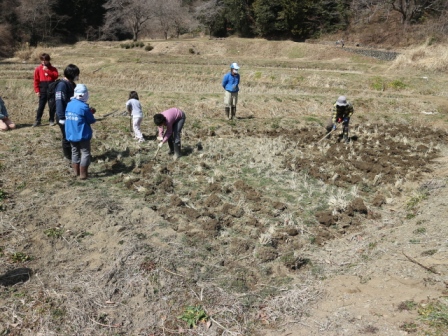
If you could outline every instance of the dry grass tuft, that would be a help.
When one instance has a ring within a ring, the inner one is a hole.
[[[391,69],[403,69],[409,67],[432,72],[441,71],[448,71],[448,45],[429,45],[429,43],[425,43],[425,44],[416,48],[405,51],[395,60],[391,66]]]

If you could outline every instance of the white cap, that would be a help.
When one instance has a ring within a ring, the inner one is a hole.
[[[86,85],[82,84],[77,84],[74,90],[74,96],[75,98],[85,102],[89,99],[89,93],[87,89]]]
[[[232,69],[238,70],[240,68],[237,63],[232,63],[230,66],[231,70]]]
[[[74,90],[74,92],[76,95],[80,95],[81,96],[87,92],[88,91],[86,85],[82,84],[77,84]]]

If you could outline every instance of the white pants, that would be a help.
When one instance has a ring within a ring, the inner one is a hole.
[[[133,129],[135,138],[139,139],[143,139],[143,136],[140,128],[141,124],[143,118],[141,117],[133,117]]]
[[[224,101],[225,107],[236,107],[238,100],[238,92],[233,92],[225,91]]]

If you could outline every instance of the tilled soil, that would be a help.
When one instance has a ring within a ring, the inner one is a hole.
[[[30,175],[21,179],[13,172],[20,158],[8,161],[3,168],[9,179],[2,182],[9,195],[5,202],[1,235],[3,278],[16,269],[27,269],[31,275],[24,284],[5,282],[1,290],[2,322],[11,333],[16,335],[57,334],[117,334],[165,335],[178,333],[216,335],[228,332],[251,335],[282,329],[286,324],[304,321],[308,310],[328,294],[324,280],[339,274],[352,280],[351,269],[356,268],[364,277],[367,260],[378,255],[379,239],[371,230],[393,230],[406,214],[400,213],[400,221],[385,210],[398,202],[409,184],[423,185],[419,190],[428,197],[434,189],[425,189],[423,183],[430,178],[435,168],[431,161],[440,156],[448,138],[446,132],[397,124],[353,126],[350,143],[340,142],[337,135],[319,142],[325,133],[315,127],[298,127],[292,130],[259,128],[245,122],[245,126],[223,127],[212,132],[190,131],[184,140],[184,157],[175,162],[165,152],[153,159],[154,145],[150,143],[143,147],[125,145],[112,152],[103,141],[102,131],[97,132],[93,150],[95,156],[88,182],[80,182],[71,177],[69,168],[52,153],[57,165],[39,180],[32,180]],[[211,318],[211,325],[201,323],[191,332],[180,318],[188,306],[202,307]],[[324,254],[343,243],[351,251],[339,260]],[[33,166],[24,146],[17,149],[24,158],[19,165]],[[418,206],[406,211],[417,217]]]

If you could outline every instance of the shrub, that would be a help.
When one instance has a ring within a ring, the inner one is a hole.
[[[400,80],[395,80],[391,82],[390,81],[389,86],[392,88],[398,90],[403,89],[407,87],[407,85]]]
[[[150,51],[153,50],[154,47],[148,44],[145,48],[146,51]]]
[[[385,87],[385,82],[383,78],[376,76],[378,77],[373,77],[370,84],[371,88],[377,91],[384,91]]]

